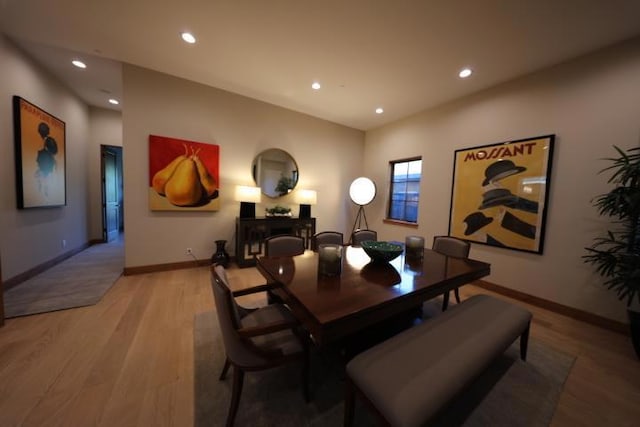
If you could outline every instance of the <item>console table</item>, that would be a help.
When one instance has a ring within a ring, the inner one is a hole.
[[[271,236],[283,234],[296,235],[304,238],[306,250],[311,248],[311,239],[315,232],[315,228],[316,218],[270,217],[261,217],[259,218],[236,218],[236,262],[239,267],[250,267],[256,265],[256,257],[264,255],[264,240]]]

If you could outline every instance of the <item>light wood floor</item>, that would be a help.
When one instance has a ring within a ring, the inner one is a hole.
[[[7,320],[5,327],[0,330],[0,426],[193,426],[193,318],[195,313],[213,309],[213,303],[207,267],[125,277],[121,277],[100,303],[94,306]],[[640,426],[640,363],[635,357],[629,338],[540,309],[529,307],[534,314],[532,336],[559,350],[577,356],[553,419],[552,426]],[[231,282],[241,287],[263,282],[255,269],[230,269],[229,274]],[[465,286],[461,291],[462,296],[488,292],[473,286]]]

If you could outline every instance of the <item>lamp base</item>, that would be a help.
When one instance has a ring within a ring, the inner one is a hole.
[[[255,203],[251,202],[241,202],[240,205],[240,218],[255,218]]]
[[[305,204],[300,204],[299,214],[299,218],[304,218],[306,219],[311,218],[311,205]]]

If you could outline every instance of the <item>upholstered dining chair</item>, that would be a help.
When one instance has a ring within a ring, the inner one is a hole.
[[[255,309],[248,309],[240,306],[235,302],[235,297],[265,290],[266,285],[231,292],[225,268],[221,265],[211,266],[211,282],[217,314],[226,354],[225,362],[219,380],[224,380],[230,367],[233,366],[233,376],[232,393],[226,425],[233,426],[239,405],[245,372],[269,369],[290,362],[297,361],[302,362],[302,373],[303,393],[305,401],[309,402],[309,358],[307,341],[299,331],[299,325],[286,306],[278,303]]]
[[[333,231],[326,231],[320,232],[315,234],[312,238],[312,250],[317,251],[318,246],[322,244],[334,244],[343,245],[343,234],[339,232]]]
[[[353,233],[351,239],[351,244],[355,246],[359,246],[364,241],[377,241],[377,232],[373,230],[364,229],[362,230],[358,230]]]
[[[265,256],[296,256],[304,253],[305,249],[304,238],[292,235],[275,235],[265,239]],[[269,304],[278,303],[283,303],[282,299],[269,290],[267,290],[267,300]]]
[[[302,254],[305,250],[304,238],[299,236],[289,235],[275,235],[265,239],[265,252],[266,256],[293,256]]]
[[[470,247],[469,242],[456,238],[448,236],[435,236],[433,242],[432,249],[435,251],[448,256],[460,258],[468,258]],[[446,310],[448,306],[450,292],[445,297],[443,301],[442,311]],[[454,293],[457,303],[460,303],[459,289],[454,287]]]

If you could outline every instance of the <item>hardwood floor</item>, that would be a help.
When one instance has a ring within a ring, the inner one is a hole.
[[[207,267],[121,277],[98,305],[7,320],[0,332],[0,426],[188,426],[193,425],[193,318],[195,313],[214,309]],[[577,357],[554,415],[552,426],[636,426],[640,417],[640,362],[636,358],[628,337],[515,301],[534,312],[532,336],[559,350]],[[255,269],[229,269],[230,282],[239,287],[262,283],[262,278]],[[461,287],[461,297],[490,292],[474,286]]]

